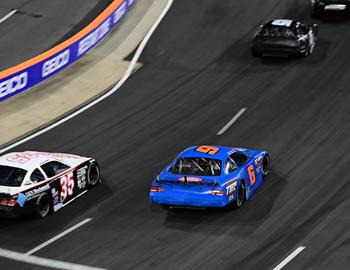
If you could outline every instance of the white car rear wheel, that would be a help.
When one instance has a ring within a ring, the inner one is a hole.
[[[49,214],[51,206],[51,201],[49,195],[46,193],[42,193],[35,202],[33,211],[36,218],[44,218]]]

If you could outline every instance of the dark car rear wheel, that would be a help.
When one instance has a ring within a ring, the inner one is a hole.
[[[35,202],[33,209],[33,213],[36,218],[44,218],[49,214],[51,207],[51,200],[50,196],[46,193],[42,193]]]
[[[87,182],[89,187],[93,187],[94,186],[98,183],[100,182],[100,170],[99,165],[95,162],[94,162],[89,165],[87,173]]]
[[[236,209],[241,208],[244,203],[246,199],[246,190],[243,179],[240,183],[236,192],[236,199],[237,200],[233,201],[233,207]]]
[[[310,54],[310,50],[308,47],[304,49],[306,50],[302,52],[299,52],[299,56],[298,54],[297,57],[302,59],[308,57]]]
[[[268,154],[267,153],[264,157],[262,167],[262,172],[263,176],[267,176],[270,172],[270,158]]]

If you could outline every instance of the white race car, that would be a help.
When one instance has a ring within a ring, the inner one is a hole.
[[[94,186],[101,181],[99,164],[93,158],[89,158],[68,154],[27,151],[25,152],[16,152],[7,154],[0,157],[0,215],[10,217],[16,216],[24,212],[30,211],[35,217],[43,218],[47,216],[50,211],[57,211],[69,203],[70,201],[86,192],[89,188]]]

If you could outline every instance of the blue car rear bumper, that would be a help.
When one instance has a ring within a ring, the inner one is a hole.
[[[226,196],[218,196],[210,194],[191,193],[179,192],[150,192],[150,200],[152,204],[161,204],[173,206],[196,207],[223,207],[230,203]]]

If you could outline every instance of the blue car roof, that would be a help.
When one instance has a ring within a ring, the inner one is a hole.
[[[205,145],[201,146],[195,146],[188,148],[182,152],[180,153],[178,157],[197,157],[210,158],[222,160],[226,160],[227,157],[234,152],[239,150],[232,147],[220,146],[212,146]]]

